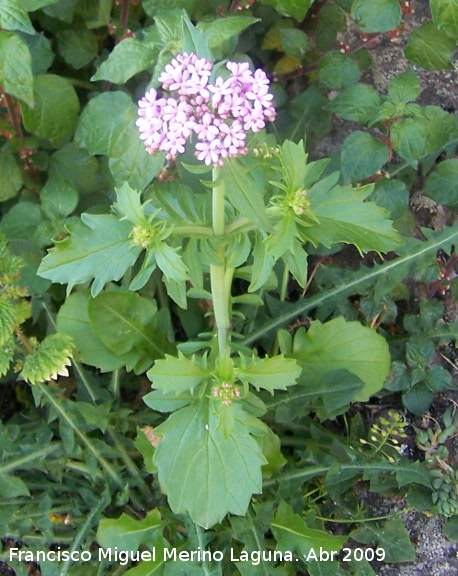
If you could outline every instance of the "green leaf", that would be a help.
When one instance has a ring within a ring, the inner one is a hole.
[[[8,299],[0,297],[0,348],[4,346],[10,339],[13,332],[14,326],[16,319],[15,309],[13,303]]]
[[[0,29],[9,30],[19,30],[32,35],[36,33],[32,25],[26,10],[21,5],[20,0],[2,0],[0,4]]]
[[[279,28],[277,32],[281,42],[284,52],[288,55],[297,58],[302,59],[309,48],[309,43],[308,36],[301,30],[294,28],[289,29],[287,28]]]
[[[198,364],[195,358],[191,360],[187,359],[183,354],[179,353],[178,358],[167,355],[164,360],[157,360],[153,368],[147,372],[147,376],[153,384],[154,388],[161,390],[165,393],[180,393],[195,387],[200,384],[203,380],[209,377],[209,372]]]
[[[103,154],[108,154],[111,135],[122,129],[123,119],[127,111],[133,108],[132,101],[128,94],[118,91],[101,93],[89,101],[82,111],[75,133],[74,141],[80,146],[85,147],[92,155]],[[130,113],[128,121],[134,116]]]
[[[298,515],[293,513],[291,506],[281,499],[276,515],[271,524],[271,529],[277,542],[277,550],[286,551],[294,550],[305,559],[312,550],[322,550],[328,552],[339,551],[347,540],[347,536],[333,536],[322,530],[312,529],[308,527],[303,519]]]
[[[67,367],[70,363],[74,346],[72,340],[68,335],[56,333],[46,337],[33,352],[26,357],[23,368],[21,373],[23,378],[31,384],[35,384],[53,379],[57,379],[57,374],[61,375],[68,376],[68,372]]]
[[[135,519],[124,513],[116,519],[101,518],[96,536],[98,544],[103,548],[116,549],[131,552],[137,551],[140,545],[149,543],[161,526],[161,516],[157,508],[149,511],[145,517],[141,520]]]
[[[383,527],[374,526],[368,522],[363,528],[359,528],[351,532],[351,538],[364,544],[372,543],[385,551],[385,562],[391,563],[404,562],[413,562],[415,559],[415,549],[410,541],[408,533],[403,524],[401,519],[395,518],[384,523]]]
[[[330,51],[319,61],[318,70],[318,74],[319,82],[325,87],[329,89],[336,90],[346,88],[356,83],[359,77],[360,71],[358,66],[351,56],[343,54],[338,51]]]
[[[141,193],[131,188],[127,182],[126,182],[116,189],[117,201],[114,205],[116,212],[124,219],[128,220],[131,224],[140,225],[145,223],[146,219],[141,201]]]
[[[417,384],[411,389],[403,394],[402,399],[403,403],[408,410],[417,416],[420,416],[427,412],[432,403],[434,396],[433,392],[423,384]]]
[[[89,154],[84,148],[80,148],[72,142],[62,147],[53,154],[50,161],[49,171],[50,177],[58,176],[61,180],[66,181],[74,188],[83,194],[98,192],[106,187],[99,172],[99,164],[97,159]]]
[[[40,75],[35,77],[33,90],[35,105],[31,108],[25,104],[21,106],[24,124],[27,130],[42,138],[47,139],[56,147],[72,135],[75,127],[80,107],[79,101],[75,89],[66,80],[59,76],[51,74],[47,75]]]
[[[103,62],[97,72],[92,76],[91,81],[107,80],[116,84],[124,84],[132,77],[142,71],[150,68],[153,64],[157,55],[157,49],[134,38],[126,38],[117,44],[109,56],[107,60]]]
[[[106,347],[93,331],[88,314],[88,303],[91,297],[89,291],[77,292],[70,295],[61,306],[57,315],[56,322],[58,332],[68,334],[73,340],[75,347],[74,357],[86,364],[97,367],[103,372],[110,372],[120,368],[124,365],[123,359]]]
[[[291,16],[299,22],[303,21],[307,12],[311,5],[313,0],[261,0],[261,3],[272,6],[279,12],[287,16]]]
[[[453,60],[456,43],[454,39],[441,32],[434,26],[433,22],[428,21],[413,30],[409,37],[407,46],[405,50],[405,55],[411,62],[424,68],[433,70],[442,69],[453,69]]]
[[[18,191],[21,189],[23,181],[22,174],[13,155],[4,152],[0,149],[0,174],[2,175],[0,179],[0,203],[15,197]]]
[[[401,21],[402,14],[400,4],[398,0],[355,0],[351,9],[351,15],[362,31],[367,33],[384,32],[391,30],[398,27]]]
[[[347,88],[329,103],[325,108],[337,114],[347,120],[355,121],[366,125],[372,117],[378,110],[381,104],[381,99],[377,91],[370,86],[363,84],[356,84]]]
[[[388,91],[388,99],[395,104],[401,104],[416,100],[420,93],[421,86],[419,79],[410,66],[403,73],[395,77],[391,82]]]
[[[129,238],[132,227],[129,222],[121,221],[113,215],[98,215],[82,214],[82,222],[77,222],[71,229],[71,235],[62,241],[57,243],[43,260],[38,271],[39,275],[58,283],[68,283],[67,293],[70,293],[74,285],[84,283],[94,279],[91,290],[93,297],[97,296],[107,282],[119,280],[125,273],[128,268],[133,265],[141,252],[141,248],[133,246]]]
[[[213,61],[213,55],[210,49],[208,40],[202,31],[196,28],[191,22],[186,13],[182,13],[182,35],[183,33],[182,50],[186,53],[193,53],[202,58]]]
[[[40,193],[41,206],[44,213],[51,219],[59,219],[64,218],[72,213],[75,209],[78,203],[78,192],[65,181],[57,176],[50,177],[42,189]]]
[[[435,26],[442,32],[453,38],[458,39],[458,0],[430,0],[430,7],[433,21]]]
[[[258,444],[248,431],[248,425],[253,419],[258,430],[262,433],[264,429],[259,421],[245,413],[238,405],[222,406],[220,410],[233,411],[233,425],[230,431],[222,429],[216,409],[217,402],[205,397],[197,403],[177,411],[154,431],[162,437],[155,452],[154,461],[158,469],[159,481],[162,489],[167,495],[169,503],[174,513],[188,512],[194,522],[205,528],[209,528],[223,519],[226,514],[244,515],[253,493],[260,493],[262,489],[262,477],[261,468],[266,462]]]
[[[180,282],[184,283],[188,279],[186,266],[185,266],[181,257],[175,250],[163,242],[157,248],[154,253],[155,258],[158,266],[162,271],[168,282],[171,280],[180,283]]]
[[[221,50],[226,42],[253,24],[260,20],[257,18],[242,16],[231,15],[224,18],[218,18],[209,22],[202,21],[197,25],[197,29],[202,31],[204,36],[208,43],[209,48],[212,52]]]
[[[4,338],[0,348],[0,377],[4,376],[8,372],[9,368],[14,356],[15,350],[15,342],[14,337],[11,333],[8,337]]]
[[[250,383],[258,390],[262,388],[273,394],[275,389],[286,390],[287,386],[294,385],[302,370],[295,360],[284,358],[282,354],[271,358],[265,358],[259,361],[255,361],[247,367],[242,367],[236,371],[238,378],[245,383]]]
[[[261,229],[271,231],[272,227],[266,213],[262,190],[258,186],[254,178],[249,175],[249,170],[242,164],[234,159],[228,159],[221,170],[221,176],[226,186],[226,192],[229,199],[235,208],[248,218],[258,225]]]
[[[331,130],[331,123],[332,113],[323,108],[328,102],[322,91],[316,84],[312,84],[312,86],[291,101],[289,108],[291,116],[294,121],[292,130],[289,137],[292,140],[297,141],[301,139],[306,138],[313,134],[316,137],[321,138]]]
[[[163,356],[170,348],[164,336],[156,332],[156,318],[157,308],[154,301],[144,298],[133,292],[119,291],[102,292],[97,298],[89,300],[88,307],[88,316],[95,334],[114,354],[123,355],[129,352],[135,347],[142,347],[146,349],[151,361],[148,368],[154,359]]]
[[[14,96],[32,108],[34,104],[32,66],[32,58],[26,42],[17,34],[6,32],[0,32],[0,82],[5,92]]]
[[[314,374],[326,374],[337,370],[344,369],[355,375],[366,384],[355,400],[360,401],[366,401],[382,388],[390,369],[391,360],[386,340],[371,329],[363,326],[358,322],[347,322],[342,318],[337,318],[323,324],[318,321],[314,321],[305,336],[299,350],[295,351],[294,355],[302,368],[301,380],[306,382],[309,377],[314,379]]]
[[[390,137],[393,148],[401,157],[414,167],[416,167],[420,158],[424,155],[426,144],[426,136],[424,127],[421,121],[417,119],[405,118],[394,123],[391,128],[390,133]]]
[[[389,150],[385,143],[377,139],[365,132],[355,131],[346,138],[342,146],[341,153],[341,169],[343,177],[346,183],[351,182],[360,181],[373,175],[385,165],[389,158]]]
[[[60,31],[56,35],[58,50],[66,62],[75,69],[80,69],[90,64],[97,54],[99,49],[97,40],[94,34],[86,28],[72,29]]]
[[[423,193],[437,202],[451,208],[456,208],[458,205],[458,159],[450,159],[439,163],[429,175],[424,188]]]
[[[43,33],[31,35],[23,33],[19,33],[19,34],[28,46],[32,60],[32,71],[34,76],[46,73],[49,68],[52,64],[54,59],[54,54],[52,49],[50,40],[45,37]]]
[[[381,208],[374,203],[365,200],[370,189],[366,188],[355,188],[335,186],[329,190],[325,187],[320,187],[323,180],[309,190],[309,195],[312,211],[318,221],[311,226],[305,226],[301,228],[301,236],[305,239],[310,241],[316,246],[323,245],[330,247],[337,243],[342,242],[354,244],[360,252],[367,252],[373,250],[380,252],[387,252],[399,246],[400,242],[400,236],[392,227],[391,221],[387,219],[387,211]]]

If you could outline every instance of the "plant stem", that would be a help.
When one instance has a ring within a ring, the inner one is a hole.
[[[224,183],[221,183],[213,188],[212,207],[212,227],[218,254],[221,264],[210,266],[211,287],[216,327],[218,335],[219,354],[222,356],[226,353],[227,337],[227,332],[230,327],[229,308],[230,290],[232,278],[232,271],[226,267],[225,247],[224,243],[218,240],[224,236],[225,230],[225,192]],[[219,170],[215,167],[212,174],[214,183],[218,178]]]
[[[5,92],[4,97],[8,114],[8,115],[16,133],[16,136],[21,140],[23,140],[23,135],[21,126],[20,119],[16,111],[14,99],[8,94]]]

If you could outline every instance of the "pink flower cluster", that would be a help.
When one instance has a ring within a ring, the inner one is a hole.
[[[273,95],[269,93],[269,81],[265,73],[259,69],[252,73],[247,63],[227,62],[226,66],[231,74],[227,80],[218,77],[213,85],[209,83],[213,68],[212,63],[193,54],[184,53],[176,57],[165,68],[159,79],[162,84],[162,90],[171,93],[170,97],[160,96],[155,89],[150,89],[139,102],[139,117],[136,123],[148,153],[152,154],[158,151],[164,151],[168,160],[172,160],[179,154],[184,152],[185,146],[192,134],[196,134],[195,156],[208,165],[221,166],[225,158],[247,153],[246,140],[246,131],[257,132],[264,128],[266,120],[271,121],[275,120],[275,110],[272,104]]]

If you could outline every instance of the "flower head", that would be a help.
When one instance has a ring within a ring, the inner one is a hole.
[[[272,103],[273,96],[269,92],[269,80],[262,70],[251,71],[248,63],[227,62],[226,67],[231,74],[226,80],[218,76],[213,85],[209,83],[214,65],[204,58],[200,58],[194,54],[183,53],[179,55],[170,62],[159,77],[163,91],[169,93],[170,97],[161,97],[155,89],[151,89],[139,102],[138,119],[136,123],[147,152],[152,154],[158,151],[164,151],[168,160],[173,160],[179,154],[183,153],[187,142],[194,133],[198,139],[195,148],[195,156],[208,165],[221,166],[225,158],[247,153],[246,140],[247,131],[258,132],[264,128],[266,121],[273,121],[275,117],[275,109]]]

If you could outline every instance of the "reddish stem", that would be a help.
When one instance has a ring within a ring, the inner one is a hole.
[[[4,93],[4,96],[7,110],[10,120],[18,138],[23,141],[23,134],[20,120],[18,116],[13,98],[8,94]]]

